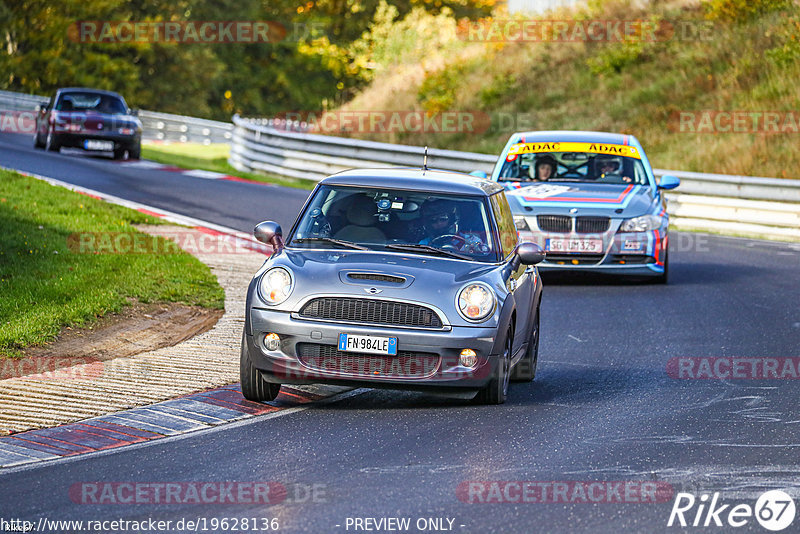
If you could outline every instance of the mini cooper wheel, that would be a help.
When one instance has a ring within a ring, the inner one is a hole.
[[[485,388],[479,391],[476,400],[482,404],[488,404],[492,405],[504,403],[506,399],[508,390],[510,375],[510,370],[513,336],[513,330],[509,327],[504,344],[503,351],[498,357],[497,371],[492,377],[490,381]]]
[[[525,354],[513,368],[511,377],[512,381],[529,382],[535,378],[536,368],[538,360],[539,338],[540,312],[540,304],[536,311],[536,318],[530,335],[528,347]]]
[[[243,332],[240,362],[240,376],[242,393],[245,399],[257,402],[271,401],[275,399],[280,391],[281,385],[267,382],[263,379],[261,372],[254,367],[251,360],[247,346],[244,333]]]

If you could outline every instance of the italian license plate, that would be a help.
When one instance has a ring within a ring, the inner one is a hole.
[[[114,146],[113,141],[95,140],[85,140],[84,143],[84,149],[89,150],[108,151],[113,150]]]
[[[556,239],[550,238],[546,240],[546,250],[550,252],[573,253],[590,253],[597,254],[602,253],[602,240],[596,239]]]
[[[340,333],[339,338],[338,350],[387,355],[397,355],[397,338],[389,337],[368,336]]]

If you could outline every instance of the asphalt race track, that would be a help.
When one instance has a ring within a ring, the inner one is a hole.
[[[744,527],[666,527],[677,492],[688,492],[698,497],[719,492],[719,504],[753,506],[762,492],[778,488],[800,497],[800,381],[785,373],[781,379],[675,379],[667,370],[671,358],[800,358],[800,245],[683,233],[671,235],[671,284],[664,286],[585,277],[545,276],[539,369],[533,384],[513,384],[506,405],[490,407],[412,393],[362,389],[340,400],[274,418],[259,417],[216,429],[0,473],[0,518],[99,520],[206,520],[210,532],[213,518],[278,518],[280,532],[364,532],[367,518],[410,518],[409,532],[590,532],[765,531],[752,516]],[[0,165],[47,176],[245,231],[262,219],[275,219],[288,227],[308,193],[301,190],[188,177],[175,173],[130,168],[103,158],[34,151],[29,136],[0,135]],[[269,482],[287,487],[286,498],[275,504],[76,504],[69,494],[75,484],[97,482]],[[668,489],[656,502],[581,502],[572,492],[582,482],[622,482],[633,491],[621,500],[635,501],[642,482]],[[494,493],[494,503],[474,502],[492,497],[491,488],[517,488],[511,481],[567,484],[573,497],[542,502],[512,502],[518,492]],[[800,532],[800,517],[787,531]],[[428,519],[444,518],[443,523],[419,523]],[[475,482],[503,481],[493,485],[469,485]],[[697,505],[685,514],[693,522]]]

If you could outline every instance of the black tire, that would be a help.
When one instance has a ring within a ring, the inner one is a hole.
[[[531,382],[535,377],[538,359],[540,314],[540,302],[536,309],[536,318],[529,338],[528,347],[524,356],[512,369],[511,380],[517,382]]]
[[[140,144],[133,147],[128,151],[128,159],[133,160],[140,160],[141,156],[141,146]]]
[[[39,149],[44,147],[43,143],[41,141],[38,131],[34,134],[34,141],[33,145],[35,149]]]
[[[47,151],[58,152],[60,151],[60,146],[55,140],[54,133],[50,130],[47,135],[45,143],[45,148]]]
[[[113,159],[116,160],[120,160],[125,158],[125,155],[127,151],[127,149],[123,148],[118,148],[120,149],[115,149],[113,153]]]
[[[499,361],[497,367],[497,371],[492,377],[490,381],[484,389],[480,390],[475,398],[475,400],[482,404],[497,405],[502,404],[506,401],[510,376],[510,365],[513,340],[513,330],[509,327],[504,344],[503,353],[499,355]]]
[[[259,371],[253,366],[243,332],[242,341],[240,363],[240,372],[241,388],[244,398],[251,401],[260,402],[271,401],[275,399],[280,391],[281,385],[266,382]]]
[[[664,268],[664,272],[660,275],[655,278],[655,283],[660,284],[668,284],[669,262],[669,251],[665,249]]]

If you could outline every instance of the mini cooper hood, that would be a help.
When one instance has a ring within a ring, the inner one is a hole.
[[[598,215],[621,218],[635,217],[649,212],[654,201],[649,187],[631,184],[607,184],[568,182],[545,183],[501,182],[506,188],[506,194],[514,214],[533,215],[541,213],[560,215]]]
[[[392,297],[441,305],[437,298],[444,295],[453,295],[461,286],[469,281],[480,279],[489,282],[494,278],[489,274],[503,268],[499,265],[441,258],[420,254],[369,252],[342,250],[309,251],[294,249],[287,249],[266,263],[265,267],[285,266],[291,270],[295,279],[295,288],[302,288],[301,292],[296,290],[289,299],[294,300],[298,295],[325,294],[350,294],[363,297]],[[350,277],[354,274],[380,274],[406,279],[394,282]],[[381,291],[369,291],[372,287]],[[454,297],[448,296],[447,303]]]

